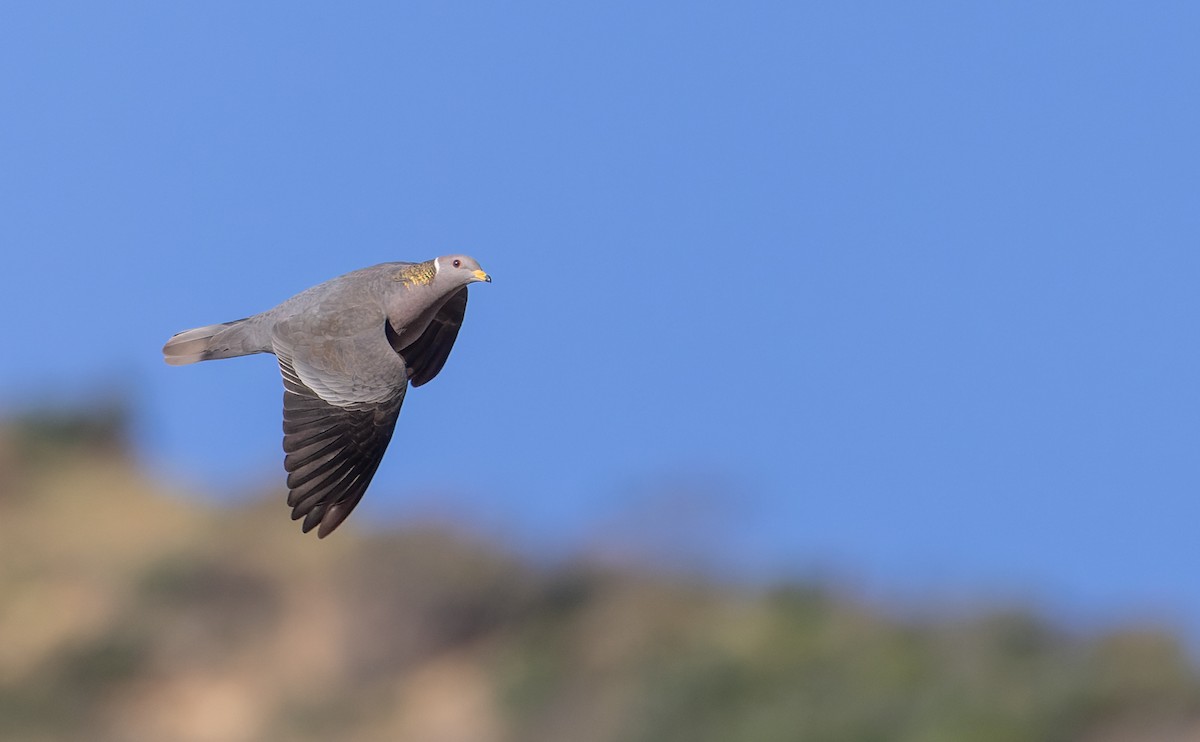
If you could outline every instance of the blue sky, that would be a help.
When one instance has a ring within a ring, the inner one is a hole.
[[[1191,3],[426,3],[288,4],[10,3],[0,10],[0,236],[9,288],[0,295],[8,351],[0,362],[0,405],[9,409],[116,387],[134,398],[142,456],[162,476],[228,497],[281,484],[280,380],[269,356],[170,369],[158,353],[170,333],[260,311],[315,283],[364,265],[464,251],[477,257],[496,283],[475,288],[459,344],[439,379],[409,395],[387,459],[354,522],[431,511],[497,530],[529,548],[683,551],[717,569],[762,573],[834,570],[885,591],[1025,595],[1097,617],[1160,613],[1200,628],[1198,564],[1200,404],[1196,324],[1200,277],[1200,11]]]

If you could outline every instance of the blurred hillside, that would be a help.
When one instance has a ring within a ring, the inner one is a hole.
[[[367,537],[349,524],[325,542],[300,534],[278,495],[237,508],[216,508],[147,478],[125,449],[123,414],[103,411],[28,415],[0,426],[0,740],[305,740],[730,742],[821,740],[979,741],[1078,740],[1102,742],[1200,740],[1200,678],[1176,638],[1147,628],[1082,637],[1025,612],[1007,611],[935,621],[902,620],[841,594],[835,586],[789,585],[761,592],[584,564],[538,570],[496,547],[433,529],[407,528]]]

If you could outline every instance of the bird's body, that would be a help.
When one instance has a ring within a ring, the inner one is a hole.
[[[192,329],[173,336],[163,348],[165,361],[171,366],[258,353],[276,354],[284,381],[284,448],[292,518],[304,518],[303,531],[317,527],[321,538],[338,526],[360,500],[376,470],[392,434],[409,382],[418,387],[436,376],[446,361],[464,317],[469,282],[492,280],[467,256],[445,256],[421,263],[385,263],[346,274],[309,289],[260,314],[238,321]]]

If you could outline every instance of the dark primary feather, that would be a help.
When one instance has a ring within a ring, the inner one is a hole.
[[[280,359],[285,385],[283,430],[284,434],[285,468],[288,473],[288,505],[292,507],[292,520],[304,518],[302,529],[306,533],[319,525],[318,536],[323,537],[334,530],[349,514],[362,498],[380,463],[393,433],[404,397],[405,386],[401,385],[392,399],[382,404],[372,404],[354,408],[341,407],[327,403],[301,382],[286,360]]]
[[[444,366],[454,344],[462,324],[467,304],[467,288],[463,287],[450,297],[441,308],[420,337],[401,352],[407,366],[412,373],[411,382],[414,387],[418,387],[433,379]]]

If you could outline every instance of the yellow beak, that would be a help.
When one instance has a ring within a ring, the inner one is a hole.
[[[476,270],[472,273],[476,279],[480,281],[491,282],[492,280],[488,274],[481,270]]]

